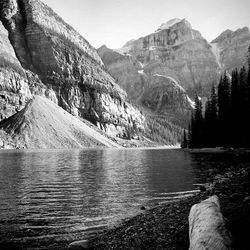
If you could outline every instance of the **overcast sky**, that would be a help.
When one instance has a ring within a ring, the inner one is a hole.
[[[250,27],[250,0],[41,0],[48,5],[68,23],[72,26],[86,39],[95,47],[97,48],[104,44],[113,49],[120,48],[128,41],[134,38],[135,39],[153,32],[163,23],[173,18],[186,18],[191,24],[193,28],[199,30],[204,37],[209,41],[213,39],[226,29],[236,30],[245,26]]]

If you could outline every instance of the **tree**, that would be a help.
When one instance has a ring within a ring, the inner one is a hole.
[[[193,114],[191,117],[191,122],[189,123],[188,130],[188,146],[189,148],[193,148],[192,132],[193,123],[194,119],[193,121]]]
[[[227,147],[231,146],[236,147],[250,147],[250,45],[248,51],[248,70],[243,66],[239,72],[236,68],[232,73],[231,82],[226,71],[223,76],[221,76],[218,87],[217,94],[214,85],[212,86],[210,95],[206,103],[204,119],[202,113],[202,107],[200,99],[196,95],[195,102],[195,109],[192,115],[191,122],[189,128],[189,147],[211,147],[220,146]]]
[[[232,117],[231,122],[230,126],[231,124],[230,132],[231,130],[231,144],[233,147],[237,147],[240,145],[240,141],[237,133],[240,129],[240,122],[239,124],[240,116],[240,112],[239,114],[241,98],[240,92],[239,77],[238,70],[236,69],[232,72],[231,89],[231,115]]]
[[[239,78],[239,90],[238,111],[237,109],[239,119],[237,121],[240,125],[238,133],[238,136],[240,145],[237,146],[245,147],[248,143],[247,140],[247,136],[246,132],[248,129],[248,122],[249,124],[248,117],[248,98],[247,77],[247,72],[245,67],[244,66],[240,69]]]
[[[202,108],[202,104],[200,99],[196,94],[195,101],[195,108],[193,116],[192,114],[191,125],[191,129],[190,136],[191,134],[190,142],[190,146],[199,148],[203,146],[202,143],[204,138],[203,137],[203,123]]]
[[[188,142],[186,134],[186,130],[184,128],[183,134],[182,143],[181,144],[181,148],[187,148],[188,146]]]
[[[219,137],[220,142],[223,147],[228,147],[230,142],[229,137],[230,139],[230,84],[226,72],[225,72],[223,77],[221,77],[220,82],[218,86],[218,115],[219,127],[219,131],[220,139]]]
[[[249,147],[250,147],[250,128],[249,130],[250,126],[250,47],[249,45],[248,52],[248,66],[247,79],[246,83],[247,99],[247,105],[246,110],[247,108],[246,118],[247,122],[246,126],[247,126],[246,142],[246,146]]]
[[[217,110],[217,97],[214,84],[212,84],[211,92],[210,97],[206,103],[205,113],[204,122],[204,136],[205,140],[204,142],[206,147],[213,147],[217,146],[217,137],[218,139],[217,132],[218,123]]]

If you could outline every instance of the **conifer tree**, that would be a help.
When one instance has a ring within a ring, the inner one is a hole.
[[[203,146],[206,147],[211,147],[211,125],[210,127],[211,121],[211,101],[209,98],[206,103],[205,109],[204,124],[204,139]]]
[[[240,125],[240,127],[238,133],[237,131],[240,144],[239,146],[241,147],[245,147],[247,144],[247,139],[246,132],[248,129],[248,123],[247,114],[248,110],[247,106],[248,102],[247,83],[247,72],[245,67],[244,66],[240,69],[239,78],[239,101],[238,108],[237,113],[238,111],[239,120],[237,121]]]
[[[217,137],[218,139],[217,132],[218,128],[217,115],[217,97],[214,84],[213,83],[211,90],[210,98],[208,100],[206,104],[205,115],[204,122],[204,126],[205,140],[204,142],[206,147],[213,147],[217,146]]]
[[[195,101],[195,108],[193,117],[191,121],[191,143],[192,147],[194,147],[198,148],[202,147],[203,135],[203,123],[202,108],[202,104],[198,96],[196,94]]]
[[[248,51],[248,55],[247,60],[248,64],[247,79],[246,84],[247,98],[247,102],[246,106],[247,112],[245,115],[246,115],[247,122],[246,127],[247,127],[246,134],[246,146],[249,147],[250,147],[250,47],[249,45]]]
[[[243,65],[239,72],[236,68],[232,73],[231,83],[225,71],[224,75],[220,78],[217,94],[214,85],[212,87],[210,96],[206,104],[204,120],[202,114],[202,105],[197,95],[195,99],[195,110],[192,116],[189,128],[189,139],[188,141],[189,147],[209,147],[222,146],[227,147],[231,146],[236,147],[250,147],[250,47],[249,45],[248,54],[248,66],[247,70]]]
[[[218,112],[219,128],[220,142],[222,146],[227,147],[229,146],[230,140],[229,142],[230,134],[230,91],[229,80],[225,72],[223,77],[221,77],[220,82],[218,86]]]
[[[181,148],[187,148],[188,147],[188,143],[186,134],[186,130],[184,128],[183,134],[182,143],[181,144]]]
[[[193,114],[191,117],[191,122],[189,123],[188,130],[188,146],[189,148],[193,148],[192,131],[193,118]]]
[[[239,99],[241,98],[240,93],[239,77],[238,70],[236,69],[232,72],[231,89],[231,121],[230,125],[231,137],[231,146],[236,147],[238,147],[240,143],[240,141],[237,133],[240,129],[240,122],[239,124],[240,117],[239,113],[240,105],[241,100]]]

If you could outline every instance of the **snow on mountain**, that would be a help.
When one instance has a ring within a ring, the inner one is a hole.
[[[189,102],[191,107],[194,109],[195,107],[195,102],[192,100],[191,99],[189,96],[185,96],[187,97],[187,101]]]
[[[141,66],[142,69],[144,67],[143,63],[139,61],[139,65]]]
[[[160,27],[156,32],[161,30],[168,29],[175,24],[181,22],[182,20],[178,18],[173,18],[175,19],[172,19],[165,23],[162,23]]]
[[[217,62],[220,68],[222,68],[222,66],[220,60],[220,49],[217,44],[218,43],[210,43],[211,47],[211,49],[213,53],[215,56]]]
[[[173,85],[181,90],[181,91],[186,92],[182,86],[173,78],[169,76],[166,76],[158,74],[154,74],[153,76],[162,77],[169,79],[173,84]]]

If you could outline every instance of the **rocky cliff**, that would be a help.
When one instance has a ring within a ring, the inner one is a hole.
[[[141,103],[148,108],[153,111],[159,114],[167,115],[168,118],[175,117],[176,121],[178,119],[185,122],[185,118],[191,115],[191,109],[194,108],[194,103],[188,96],[185,91],[179,84],[179,83],[172,78],[157,74],[155,74],[151,79],[151,84],[143,93],[141,99]]]
[[[73,116],[51,101],[46,98],[39,96],[34,96],[26,105],[22,110],[9,118],[0,122],[0,129],[3,129],[9,136],[4,136],[4,148],[27,148],[31,149],[44,148],[71,148],[94,147],[120,147],[120,146],[97,131],[76,117]],[[0,131],[1,136],[2,131]]]
[[[47,97],[57,103],[57,99],[55,93],[41,82],[38,76],[32,72],[24,69],[17,58],[14,50],[9,40],[7,31],[0,21],[0,121],[12,115],[24,107],[27,101],[32,98],[32,94],[38,94]]]
[[[210,93],[211,83],[218,83],[219,75],[225,71],[230,72],[235,66],[239,68],[246,63],[247,48],[250,44],[250,34],[248,28],[240,29],[234,32],[228,30],[222,33],[220,36],[210,43],[203,38],[199,31],[194,30],[189,22],[184,19],[173,19],[164,23],[154,32],[144,37],[134,40],[128,42],[120,49],[113,51],[104,46],[99,49],[98,52],[111,75],[116,78],[120,86],[127,91],[129,98],[159,114],[167,114],[180,120],[181,119],[188,116],[193,105],[191,98],[197,93],[200,96],[206,96]],[[173,88],[177,85],[182,88]]]
[[[1,56],[5,62],[0,69],[0,81],[1,115],[1,119],[6,118],[22,108],[32,96],[36,94],[45,96],[51,99],[60,106],[75,116],[84,117],[104,130],[114,135],[123,133],[124,129],[130,127],[135,127],[143,129],[144,119],[141,113],[126,101],[126,93],[116,84],[114,80],[105,70],[102,61],[94,48],[80,35],[47,6],[39,0],[2,0],[0,3],[0,40],[3,45],[0,46]]]
[[[133,100],[137,100],[141,96],[144,85],[144,81],[141,69],[141,64],[133,57],[128,54],[121,54],[115,51],[108,48],[104,45],[97,50],[105,65],[108,71],[126,92],[129,98]]]
[[[250,45],[250,33],[248,28],[244,26],[244,28],[236,30],[236,31],[227,30],[225,31],[215,39],[211,42],[212,47],[213,47],[217,54],[218,60],[222,69],[231,72],[233,69],[242,67],[243,65],[247,65],[247,52],[248,48]]]
[[[220,66],[218,63],[209,43],[203,38],[199,31],[192,29],[190,23],[184,19],[173,19],[163,25],[153,33],[132,42],[125,46],[128,50],[126,52],[137,59],[141,64],[145,74],[146,74],[150,77],[155,74],[158,74],[171,77],[181,84],[188,92],[193,93],[194,89],[201,93],[207,84],[218,77],[220,70]],[[121,52],[125,53],[122,49]]]

